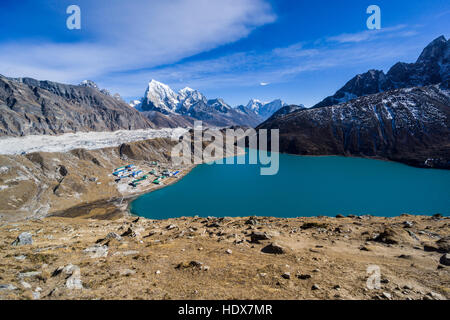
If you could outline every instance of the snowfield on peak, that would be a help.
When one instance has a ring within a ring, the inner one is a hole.
[[[10,137],[0,138],[0,154],[12,155],[17,154],[37,152],[67,152],[71,150],[81,148],[91,150],[118,146],[124,143],[157,138],[177,138],[187,132],[187,129],[181,128],[167,129],[151,129],[129,130],[121,130],[113,132],[87,132],[67,133],[60,135],[32,135],[21,137]]]

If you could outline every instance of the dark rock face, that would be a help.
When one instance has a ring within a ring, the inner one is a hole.
[[[314,106],[313,108],[329,106],[346,102],[359,97],[395,89],[402,88],[422,86],[426,86],[441,83],[448,84],[450,77],[450,44],[443,35],[430,43],[423,51],[415,63],[404,63],[400,62],[394,65],[386,75],[383,71],[377,70],[371,70],[365,73],[356,76],[348,82],[332,96],[327,97],[322,101]]]
[[[220,127],[235,126],[249,126],[254,127],[262,122],[262,118],[251,110],[244,107],[240,108],[233,108],[229,106],[221,99],[215,99],[213,100],[208,100],[206,104],[204,101],[199,101],[194,104],[188,109],[179,109],[178,111],[181,115],[173,114],[169,114],[168,117],[172,118],[182,117],[191,121],[199,120],[204,122],[207,125]]]
[[[307,155],[349,155],[375,157],[398,161],[417,166],[449,168],[450,164],[450,90],[440,84],[426,87],[393,90],[363,97],[335,106],[300,110],[279,118],[273,117],[260,125],[257,129],[280,129],[280,151],[294,154]]]
[[[261,252],[271,254],[283,254],[285,253],[285,249],[283,247],[276,243],[272,243],[261,249]]]
[[[285,106],[280,109],[273,114],[272,117],[280,118],[284,116],[299,110],[306,109],[303,105],[287,105],[289,106]]]
[[[155,127],[148,119],[122,101],[101,92],[91,85],[69,85],[46,81],[40,81],[29,78],[10,79],[0,75],[0,135],[18,136],[34,134],[57,134],[80,131],[113,131],[123,129],[131,130],[151,128]]]
[[[155,125],[159,128],[175,128],[182,127],[184,128],[193,126],[195,119],[190,117],[176,114],[166,114],[156,111],[142,111],[142,114],[146,117]]]

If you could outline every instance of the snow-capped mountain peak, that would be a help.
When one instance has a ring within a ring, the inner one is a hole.
[[[145,92],[144,99],[142,106],[142,110],[155,110],[159,111],[163,113],[174,113],[179,103],[178,99],[177,94],[167,85],[152,79],[149,83],[147,88]]]
[[[265,119],[269,118],[271,115],[283,107],[284,106],[288,105],[279,99],[274,100],[270,102],[263,102],[257,99],[251,99],[247,105],[247,108],[253,111],[260,116]]]
[[[95,82],[91,80],[83,80],[80,84],[80,86],[88,87],[99,90],[99,88],[97,84]]]

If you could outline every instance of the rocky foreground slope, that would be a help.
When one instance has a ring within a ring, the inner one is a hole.
[[[393,90],[365,96],[334,106],[298,110],[284,115],[277,115],[270,118],[257,128],[262,129],[280,129],[280,151],[294,154],[307,155],[340,155],[370,157],[388,159],[422,167],[450,168],[450,90],[444,84],[438,85]]]
[[[394,219],[368,216],[293,218],[199,218],[193,217],[164,220],[151,220],[129,216],[111,221],[74,218],[48,218],[0,224],[0,299],[402,299],[450,299],[450,227],[448,218],[403,215]]]
[[[34,134],[56,134],[83,131],[114,131],[122,129],[131,130],[152,128],[156,126],[144,116],[116,96],[112,96],[104,90],[100,90],[91,82],[87,82],[82,85],[69,85],[48,81],[41,81],[29,78],[8,78],[0,75],[0,136],[20,136]]]

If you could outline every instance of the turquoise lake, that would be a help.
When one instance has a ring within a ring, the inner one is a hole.
[[[329,216],[353,214],[357,215],[368,214],[379,216],[395,216],[403,213],[431,215],[438,213],[448,216],[450,212],[450,170],[420,169],[397,163],[377,160],[331,156],[315,157],[281,154],[278,175],[260,176],[260,165],[240,164],[229,165],[211,164],[199,165],[177,183],[139,197],[131,203],[131,213],[153,219],[161,219],[184,216],[264,216],[287,217],[310,216]]]

